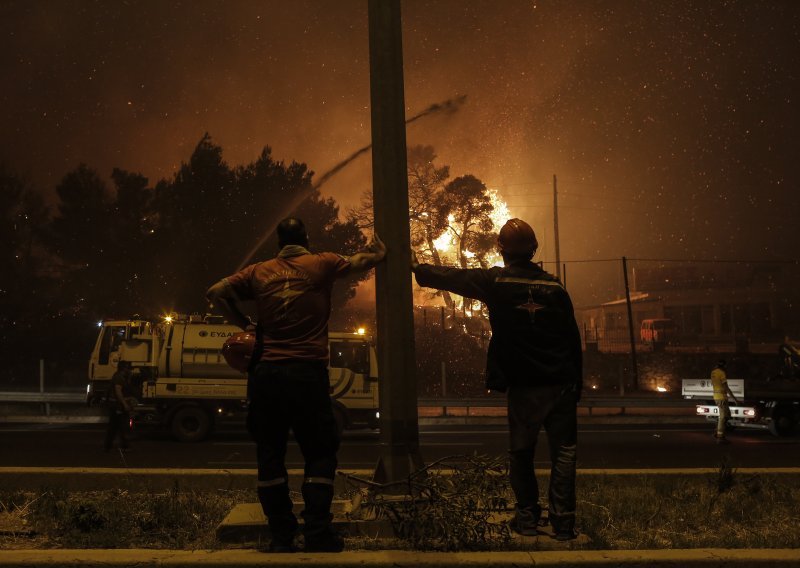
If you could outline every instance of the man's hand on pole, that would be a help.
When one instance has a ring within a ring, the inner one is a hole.
[[[410,256],[411,262],[410,267],[412,272],[414,272],[419,265],[418,259],[415,250],[411,247]]]
[[[372,238],[367,247],[369,251],[377,255],[377,261],[380,262],[385,258],[387,250],[385,245],[376,232],[375,231]]]
[[[350,269],[352,273],[363,272],[372,268],[384,260],[387,253],[387,248],[378,235],[375,233],[367,246],[367,251],[355,254],[349,258],[351,267]]]

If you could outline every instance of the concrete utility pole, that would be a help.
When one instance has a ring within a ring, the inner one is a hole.
[[[624,255],[622,258],[622,263],[627,311],[627,315],[630,341],[634,383],[634,390],[638,390],[639,385],[638,374],[638,366],[636,350],[636,343],[635,332],[633,322],[633,316],[628,277],[627,259]]]
[[[383,483],[403,480],[413,471],[423,466],[419,446],[412,291],[410,268],[410,245],[405,118],[400,0],[368,0],[369,33],[373,188],[375,230],[385,242],[388,250],[386,262],[376,268],[377,335],[380,384],[380,439],[381,453],[374,475],[375,480]]]
[[[557,180],[555,173],[553,177],[554,205],[554,236],[555,246],[556,268],[556,274],[559,279],[561,278],[561,269],[560,252],[559,239],[558,216]]]

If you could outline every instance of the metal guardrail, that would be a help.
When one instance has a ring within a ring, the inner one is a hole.
[[[0,392],[0,403],[7,402],[53,403],[85,403],[86,399],[86,394],[81,392],[61,392],[57,393],[51,392],[15,392]]]
[[[74,406],[85,405],[85,394],[81,392],[0,392],[0,403],[21,403],[42,404],[44,413],[39,415],[19,414],[0,415],[0,423],[12,422],[61,422],[65,423],[92,422],[101,422],[106,419],[101,415],[86,416],[69,413],[52,416],[50,410],[50,404],[62,404]],[[594,408],[603,408],[620,409],[620,414],[625,414],[627,408],[685,408],[694,407],[697,401],[687,400],[681,398],[653,396],[625,397],[584,397],[578,405],[587,409],[590,416]],[[439,408],[442,416],[450,416],[448,409],[465,409],[467,417],[485,415],[477,408],[492,409],[506,409],[506,396],[495,396],[464,398],[418,398],[418,407],[423,408]],[[465,416],[459,412],[458,416]],[[500,416],[498,413],[491,416]]]
[[[590,397],[584,396],[579,403],[580,407],[599,408],[621,408],[626,407],[635,408],[657,408],[694,407],[698,402],[680,398],[668,397]],[[427,407],[506,407],[506,397],[487,397],[483,398],[418,398],[418,406]]]
[[[696,401],[672,397],[637,397],[633,396],[625,397],[598,397],[584,396],[578,405],[584,407],[602,408],[637,407],[641,408],[676,407],[691,407],[697,405]],[[59,403],[85,403],[86,399],[85,393],[79,392],[0,392],[0,402]],[[506,407],[506,396],[486,396],[488,397],[456,398],[418,398],[418,405],[424,407]]]

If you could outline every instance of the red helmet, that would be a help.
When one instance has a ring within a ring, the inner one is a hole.
[[[514,257],[532,257],[538,247],[538,243],[533,228],[527,223],[517,218],[514,218],[507,221],[500,231],[498,237],[498,247],[502,255]]]
[[[243,373],[248,371],[256,344],[256,337],[254,332],[248,331],[236,333],[227,339],[223,346],[222,351],[223,356],[229,366]]]

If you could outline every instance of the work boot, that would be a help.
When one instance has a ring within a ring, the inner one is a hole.
[[[333,552],[335,553],[342,552],[344,548],[344,538],[337,532],[332,529],[321,534],[313,535],[306,535],[305,540],[305,552]]]
[[[536,508],[529,507],[527,508],[517,508],[514,516],[509,523],[511,530],[518,534],[525,536],[535,536],[539,534],[538,529],[541,511]]]
[[[269,545],[267,552],[272,553],[293,553],[298,552],[298,548],[294,544],[294,538],[292,538],[288,540],[284,538],[279,539],[277,538],[273,538]]]
[[[298,527],[298,522],[292,511],[292,504],[289,494],[288,484],[282,484],[263,487],[258,487],[258,497],[268,521],[268,525],[272,536],[267,552],[284,553],[297,551],[293,544]]]
[[[332,527],[333,516],[330,512],[333,495],[333,484],[312,482],[306,481],[301,488],[304,500],[305,507],[301,514],[304,519],[305,552],[341,552],[344,547],[344,539]]]
[[[569,541],[577,538],[578,534],[574,527],[575,525],[575,518],[574,514],[558,516],[550,512],[549,518],[553,531],[553,538],[558,541]]]
[[[555,530],[553,538],[558,541],[562,542],[576,539],[578,535],[578,532],[571,528],[564,528],[566,529]]]

